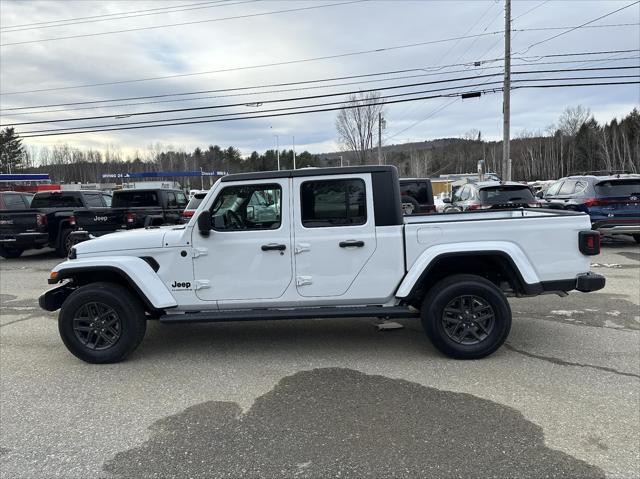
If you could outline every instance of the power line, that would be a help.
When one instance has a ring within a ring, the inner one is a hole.
[[[383,87],[365,90],[341,92],[323,94],[281,99],[266,99],[257,101],[252,103],[260,104],[275,103],[341,96],[351,95],[360,93],[375,92],[386,90],[410,88],[420,86],[445,83],[458,82],[468,80],[473,80],[483,78],[489,78],[501,75],[501,73],[491,73],[493,74],[476,75],[457,78],[452,78]],[[12,123],[12,126],[32,124],[55,123],[113,118],[119,116],[142,116],[189,111],[223,108],[241,106],[247,106],[247,103],[235,103],[233,104],[204,106],[162,110],[156,110],[123,114],[116,114],[46,120]],[[638,69],[640,66],[602,67],[527,71],[513,72],[513,75],[548,73],[584,72],[588,71],[619,70]],[[7,126],[6,122],[0,126]]]
[[[445,95],[433,95],[435,96],[407,99],[392,100],[376,103],[369,105],[358,105],[356,106],[346,105],[330,108],[264,115],[251,115],[244,117],[240,117],[182,122],[167,123],[159,125],[143,125],[102,129],[62,132],[57,133],[29,134],[34,132],[26,132],[19,134],[23,138],[66,135],[73,134],[136,129],[197,124],[253,119],[268,118],[306,114],[340,110],[346,108],[354,108],[385,104],[400,103],[410,101],[417,101],[430,98],[439,98]],[[548,88],[561,88],[578,87],[601,86],[612,86],[621,85],[640,84],[639,80],[634,81],[563,84],[527,85],[513,87],[513,89]],[[496,88],[475,92],[465,92],[468,93],[479,93],[483,94],[500,92],[502,88]],[[449,96],[460,96],[464,93],[450,94]]]
[[[27,27],[62,22],[97,18],[101,17],[123,15],[131,14],[135,13],[146,12],[169,9],[200,5],[214,3],[218,3],[230,0],[219,0],[215,1],[203,2],[188,4],[184,4],[165,7],[160,7],[149,9],[128,11],[108,14],[93,15],[93,16],[78,17],[63,19],[38,22],[23,24],[12,25],[4,27],[9,29],[14,28]]]
[[[55,91],[103,86],[161,80],[205,75],[212,74],[263,68],[268,67],[281,66],[326,60],[369,54],[435,44],[458,40],[459,36],[450,38],[405,44],[387,47],[316,57],[254,65],[188,73],[134,79],[61,87],[11,92],[2,92],[0,95],[4,96]],[[485,33],[480,36],[488,36],[503,33],[500,31]],[[466,38],[472,38],[479,35],[473,35]],[[453,66],[462,66],[460,65],[450,65]],[[440,70],[445,67],[439,67]]]
[[[15,42],[5,43],[0,46],[1,47],[44,42],[49,42],[70,39],[82,38],[107,35],[164,28],[224,21],[249,18],[286,13],[305,11],[337,6],[359,3],[370,0],[350,0],[347,1],[329,4],[313,5],[303,7],[291,8],[251,14],[246,14],[220,18],[193,21],[142,27],[109,31],[73,35]]]
[[[146,10],[142,10],[142,12],[149,12],[153,10],[162,10],[149,13],[143,13],[131,15],[117,14],[106,14],[83,18],[89,18],[88,20],[74,21],[73,22],[44,25],[43,24],[54,22],[41,22],[40,26],[27,26],[26,28],[6,27],[0,28],[0,33],[11,33],[32,30],[68,26],[106,21],[119,20],[133,18],[171,13],[230,6],[247,3],[252,3],[260,0],[245,0],[234,3],[227,3],[231,0],[220,0],[193,4],[199,6],[193,6],[182,8],[172,7],[168,7]],[[111,18],[97,18],[107,16]],[[55,22],[64,22],[61,19]],[[168,8],[174,8],[171,10]]]
[[[547,3],[548,3],[552,0],[544,0],[539,4],[533,7],[521,14],[517,16],[512,19],[512,22],[526,15],[539,8]]]
[[[412,68],[408,69],[347,76],[291,82],[220,89],[204,90],[197,91],[119,98],[115,99],[74,102],[18,107],[2,108],[3,112],[29,110],[41,108],[51,108],[61,106],[94,105],[90,107],[39,111],[13,114],[10,116],[56,112],[75,111],[86,109],[121,107],[182,101],[238,96],[305,90],[387,81],[469,72],[469,69],[453,70],[442,72],[420,74],[345,83],[337,83],[329,85],[271,91],[260,91],[251,93],[228,95],[207,96],[203,97],[133,103],[126,103],[111,105],[101,105],[106,103],[153,99],[180,96],[189,96],[210,93],[224,93],[234,91],[241,91],[284,86],[305,85],[310,84],[388,75],[427,70],[423,68]],[[537,62],[536,65],[596,62],[602,60],[580,60],[576,61],[550,62]],[[638,57],[621,57],[617,60],[637,59]],[[533,62],[522,64],[515,64],[514,67],[521,66],[530,66]],[[502,68],[500,66],[484,67],[484,69]]]
[[[596,18],[574,27],[572,27],[558,34],[552,36],[540,41],[531,44],[523,51],[516,54],[526,53],[533,47],[567,34],[578,29],[583,28],[590,24],[607,17],[626,9],[632,6],[640,3],[640,0],[639,0],[632,3],[601,16]]]

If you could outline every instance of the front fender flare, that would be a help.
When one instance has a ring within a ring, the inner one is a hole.
[[[489,242],[471,242],[436,245],[425,250],[412,265],[396,292],[396,298],[406,298],[411,294],[415,286],[420,280],[422,276],[440,257],[458,254],[462,255],[483,254],[499,254],[510,260],[517,269],[520,276],[527,285],[534,286],[540,282],[537,272],[521,248],[513,243],[504,241],[491,241]]]
[[[118,274],[140,297],[148,306],[156,310],[171,308],[178,306],[176,300],[156,273],[146,261],[140,258],[132,256],[109,256],[69,260],[59,264],[52,271],[52,278],[48,281],[53,284],[78,274],[90,273],[95,275],[98,282],[100,271]]]

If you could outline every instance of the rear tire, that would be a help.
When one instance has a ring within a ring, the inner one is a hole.
[[[633,235],[632,235],[636,243],[640,244],[640,234],[635,234]]]
[[[17,248],[10,248],[3,246],[0,245],[0,256],[6,259],[12,259],[20,257],[24,251],[23,249]]]
[[[58,240],[58,245],[56,248],[56,254],[60,257],[64,257],[64,258],[68,257],[70,250],[73,245],[73,239],[71,236],[71,229],[64,229],[60,232],[60,236]]]
[[[122,361],[137,348],[143,339],[146,329],[146,319],[144,309],[140,301],[123,286],[112,283],[93,283],[76,289],[65,301],[60,311],[58,323],[60,336],[68,350],[78,358],[90,363],[112,363]]]
[[[432,287],[424,299],[421,311],[422,324],[426,334],[434,346],[447,356],[458,359],[477,359],[485,357],[496,351],[505,341],[510,331],[512,318],[509,304],[502,291],[489,281],[479,276],[466,274],[460,274],[445,278]]]

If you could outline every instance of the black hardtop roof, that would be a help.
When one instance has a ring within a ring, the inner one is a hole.
[[[339,167],[317,168],[305,168],[293,170],[268,171],[260,172],[241,173],[226,175],[221,178],[222,182],[253,180],[273,179],[295,177],[321,176],[382,172],[390,172],[396,170],[396,167],[391,165],[377,165],[375,166],[357,166]]]
[[[173,188],[128,188],[124,189],[114,190],[113,193],[121,193],[128,192],[126,193],[147,192],[167,191],[172,192],[178,192],[185,193],[181,189]]]

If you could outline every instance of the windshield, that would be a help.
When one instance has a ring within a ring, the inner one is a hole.
[[[195,196],[193,196],[190,200],[186,207],[187,210],[196,210],[202,201],[203,201],[204,197],[199,198]]]
[[[513,202],[520,203],[534,203],[535,200],[531,191],[527,186],[507,186],[502,185],[498,186],[484,188],[480,190],[480,198],[483,204],[496,204]]]
[[[628,197],[629,196],[640,196],[640,178],[636,179],[610,180],[601,182],[595,185],[595,189],[598,196]]]

